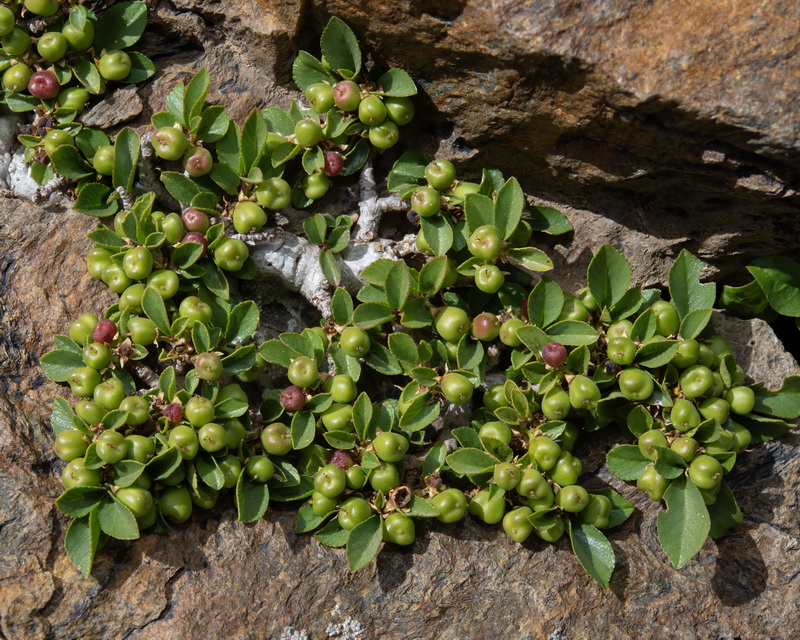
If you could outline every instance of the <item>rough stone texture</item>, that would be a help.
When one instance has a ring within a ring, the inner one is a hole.
[[[78,313],[107,306],[111,296],[85,273],[82,258],[91,221],[69,212],[55,199],[41,207],[3,198],[0,202],[0,637],[9,639],[116,638],[421,638],[538,638],[794,638],[800,596],[800,503],[800,440],[797,433],[748,453],[729,478],[746,518],[742,525],[676,572],[656,543],[655,508],[635,490],[613,479],[597,454],[584,456],[587,470],[598,470],[595,486],[610,482],[641,510],[610,537],[619,559],[610,589],[604,592],[582,571],[567,545],[514,544],[496,530],[467,521],[457,527],[425,522],[412,549],[385,552],[366,571],[350,576],[342,554],[293,533],[293,513],[276,509],[253,525],[237,524],[231,504],[197,517],[168,536],[147,535],[136,543],[113,542],[99,554],[93,576],[84,579],[63,554],[64,519],[52,505],[61,488],[48,420],[51,400],[67,391],[43,378],[37,360]],[[631,257],[637,281],[662,284],[668,264],[683,246],[726,272],[755,255],[798,249],[797,187],[791,172],[800,165],[797,35],[800,7],[788,0],[653,2],[427,1],[183,1],[153,3],[152,27],[143,44],[160,68],[155,80],[139,90],[140,100],[118,95],[119,112],[97,109],[100,122],[144,127],[175,81],[204,65],[211,69],[213,99],[225,104],[239,121],[252,109],[291,100],[291,57],[296,48],[314,49],[320,29],[332,12],[348,21],[382,60],[409,69],[421,85],[420,117],[408,134],[432,153],[442,137],[441,150],[468,171],[489,163],[519,177],[527,193],[565,210],[577,229],[574,237],[554,248],[562,282],[582,280],[592,248],[609,241]],[[764,323],[750,322],[724,328],[752,377],[775,385],[799,369]],[[309,312],[294,301],[287,303],[290,328]],[[614,436],[604,433],[594,447],[610,447]]]

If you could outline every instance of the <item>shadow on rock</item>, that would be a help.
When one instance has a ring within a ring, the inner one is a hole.
[[[725,537],[717,541],[718,555],[715,572],[711,581],[714,592],[726,606],[741,606],[755,599],[766,590],[768,570],[756,542],[750,534],[746,526],[733,530]]]

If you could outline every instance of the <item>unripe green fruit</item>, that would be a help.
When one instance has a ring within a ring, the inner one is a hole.
[[[494,260],[499,256],[502,248],[502,239],[496,226],[492,225],[484,225],[477,228],[469,237],[467,241],[467,245],[468,249],[472,255],[483,260],[489,261]]]
[[[330,498],[317,491],[314,491],[311,496],[310,501],[312,512],[319,517],[324,517],[333,511],[338,505],[338,497],[334,498]]]
[[[156,155],[161,158],[170,161],[178,160],[182,158],[185,153],[188,146],[188,141],[182,129],[171,127],[161,127],[152,135],[152,142]]]
[[[639,436],[638,441],[638,445],[639,449],[644,456],[650,460],[656,460],[657,456],[657,452],[653,447],[663,447],[665,448],[669,446],[665,435],[659,429],[652,429]]]
[[[710,454],[719,453],[726,453],[733,450],[735,444],[733,436],[731,433],[724,429],[723,429],[717,439],[711,442],[705,443],[705,451]]]
[[[167,520],[174,524],[181,524],[190,518],[193,507],[193,503],[188,488],[175,486],[167,489],[161,493],[158,503],[158,507],[163,517]]]
[[[199,451],[199,442],[197,434],[193,428],[187,425],[176,425],[169,433],[168,440],[171,447],[177,448],[181,456],[185,460],[190,460],[194,459]]]
[[[517,542],[522,543],[528,538],[533,530],[533,526],[529,519],[533,513],[531,509],[523,506],[524,507],[518,507],[506,513],[502,521],[503,528],[507,535]]]
[[[411,207],[419,216],[425,218],[434,216],[439,213],[441,206],[441,194],[436,189],[429,187],[420,187],[414,191],[411,197]]]
[[[330,392],[332,400],[336,403],[350,403],[357,397],[357,388],[351,376],[347,374],[340,374],[331,377],[326,384],[326,391]]]
[[[222,425],[226,432],[226,445],[229,450],[236,451],[239,447],[242,441],[247,434],[247,431],[244,426],[239,420],[234,418],[226,421]]]
[[[392,121],[386,120],[380,124],[369,127],[368,135],[370,143],[377,148],[385,150],[395,145],[399,140],[399,133],[398,126]]]
[[[696,363],[699,356],[700,346],[696,340],[690,339],[679,341],[676,354],[672,358],[671,363],[680,369],[684,369]]]
[[[409,447],[409,442],[405,437],[398,433],[387,432],[378,434],[373,441],[376,455],[382,460],[386,462],[398,462],[404,459],[406,453]]]
[[[210,322],[212,318],[213,312],[209,305],[196,296],[188,296],[179,304],[178,317],[186,317],[192,320],[204,323]]]
[[[50,62],[56,62],[62,59],[66,53],[67,49],[67,41],[63,34],[56,32],[47,32],[40,37],[37,43],[37,51],[41,57]]]
[[[551,516],[537,519],[533,523],[533,529],[537,536],[548,542],[556,542],[562,537],[566,529],[565,521],[562,516]]]
[[[459,405],[467,402],[471,399],[474,389],[471,382],[461,374],[450,372],[443,376],[440,382],[440,387],[443,394],[449,402]]]
[[[589,312],[581,301],[571,297],[565,299],[560,316],[559,314],[558,321],[571,320],[585,322],[589,316]]]
[[[128,320],[127,328],[131,339],[134,343],[147,346],[155,342],[157,334],[157,329],[155,324],[149,318],[137,317],[133,317]]]
[[[352,466],[345,471],[347,479],[346,482],[348,489],[357,490],[361,489],[366,485],[367,477],[362,468],[358,466]]]
[[[318,492],[327,497],[332,499],[338,497],[344,490],[346,486],[346,474],[340,467],[334,464],[328,464],[317,472],[314,479],[314,489]]]
[[[677,311],[672,303],[665,301],[659,300],[652,304],[650,308],[654,315],[656,322],[656,333],[661,336],[669,336],[677,333],[680,326],[680,319]]]
[[[369,350],[371,345],[371,341],[367,333],[362,329],[355,327],[346,327],[342,333],[339,340],[339,346],[346,355],[356,358],[365,356]]]
[[[344,501],[340,506],[337,519],[343,529],[350,530],[373,515],[371,504],[366,500],[360,497],[351,497]]]
[[[550,470],[549,475],[552,481],[562,487],[575,484],[582,470],[582,464],[580,460],[567,451],[564,451],[558,459],[554,467]]]
[[[103,55],[97,63],[97,67],[100,74],[105,80],[114,81],[121,81],[126,79],[130,73],[132,66],[132,62],[130,57],[126,52],[119,50],[112,50]],[[175,157],[167,159],[177,160],[183,155],[184,147],[183,151]]]
[[[135,283],[126,288],[120,295],[119,308],[124,311],[128,309],[131,313],[138,314],[143,313],[142,302],[143,297],[146,287],[143,283]]]
[[[369,477],[369,484],[375,491],[379,491],[386,495],[393,489],[400,486],[401,479],[397,467],[392,463],[382,463],[380,466],[372,470]]]
[[[734,414],[741,415],[747,415],[752,411],[755,405],[755,394],[751,388],[743,386],[729,388],[725,395],[725,399],[729,405],[730,409]]]
[[[213,250],[214,260],[218,266],[224,270],[234,272],[240,270],[249,257],[249,250],[246,244],[241,240],[232,238],[228,238]]]
[[[347,404],[333,403],[328,409],[324,411],[321,417],[322,422],[326,429],[330,431],[337,431],[354,432],[354,427],[352,417],[353,407]]]
[[[304,147],[311,147],[317,145],[323,137],[323,132],[319,124],[315,121],[309,118],[304,118],[295,124],[294,134],[299,144]]]
[[[13,31],[16,21],[16,17],[13,11],[5,6],[0,6],[0,37],[5,36]]]
[[[82,458],[85,454],[89,444],[84,438],[83,434],[79,431],[75,430],[61,431],[56,436],[54,444],[54,449],[59,458],[64,461],[68,462],[77,458]]]
[[[260,483],[264,483],[273,477],[275,470],[273,462],[267,457],[262,455],[258,455],[252,457],[247,463],[245,468],[248,476],[256,482]]]
[[[483,424],[480,428],[478,434],[481,439],[490,438],[501,442],[506,445],[510,444],[513,435],[511,429],[505,424],[499,421],[494,421]]]
[[[612,503],[607,497],[603,495],[594,494],[589,496],[589,501],[585,508],[580,511],[579,520],[583,523],[592,525],[599,529],[607,528],[612,510]]]
[[[466,497],[463,492],[454,488],[450,488],[438,494],[431,499],[431,504],[439,513],[438,520],[445,523],[451,523],[456,522],[462,519],[466,513],[467,503]]]
[[[398,545],[405,546],[412,544],[415,538],[415,527],[413,519],[399,512],[394,512],[385,518],[383,524],[383,537],[384,541],[393,543]]]
[[[733,437],[733,446],[732,450],[737,454],[746,449],[750,444],[752,440],[752,435],[750,431],[743,426],[735,422],[733,422],[731,433]]]
[[[706,393],[711,387],[713,383],[713,376],[711,370],[707,367],[699,364],[691,366],[683,372],[680,378],[681,389],[684,395],[688,398],[696,398]]]
[[[388,112],[388,118],[399,126],[403,126],[409,123],[413,118],[415,114],[415,108],[413,103],[408,97],[384,97],[384,103]]]
[[[127,452],[126,459],[133,460],[144,464],[147,463],[155,452],[155,443],[154,439],[149,438],[136,434],[132,434],[125,437],[127,444]]]
[[[63,470],[61,478],[63,485],[67,488],[98,486],[101,484],[101,475],[99,469],[88,469],[84,467],[84,458],[75,458],[68,463]]]
[[[617,364],[623,366],[631,364],[635,357],[637,348],[635,343],[628,337],[620,336],[622,337],[614,337],[609,339],[607,347],[607,353],[608,359]]]
[[[579,513],[589,504],[589,495],[585,488],[578,485],[571,485],[562,488],[556,495],[556,503],[565,511],[572,513]]]
[[[424,171],[424,175],[430,186],[439,191],[445,191],[449,189],[455,179],[456,171],[454,166],[450,161],[440,159],[432,162],[427,165]]]
[[[702,417],[707,420],[714,419],[720,424],[724,424],[728,418],[730,411],[730,406],[723,398],[704,398],[698,405],[698,409]]]
[[[242,466],[240,460],[234,454],[230,454],[218,461],[219,468],[223,473],[223,488],[230,489],[236,486],[237,483],[242,471]]]
[[[566,417],[569,413],[572,406],[569,394],[559,387],[555,387],[547,392],[541,402],[541,411],[549,420],[560,420]]]
[[[388,115],[388,110],[379,96],[371,95],[363,99],[360,103],[358,109],[358,116],[360,121],[365,124],[370,126],[379,124],[385,120]]]
[[[81,30],[66,21],[62,29],[62,33],[66,39],[70,50],[80,52],[88,50],[92,45],[94,39],[95,31],[94,25],[91,21],[87,20]]]
[[[73,394],[81,398],[92,397],[96,387],[101,384],[101,380],[100,375],[97,370],[89,367],[75,368],[67,375],[67,381],[70,385]]]
[[[145,397],[139,396],[130,396],[123,399],[119,406],[119,410],[128,413],[128,417],[125,423],[131,426],[138,426],[146,423],[150,416],[150,406],[149,402]]]
[[[287,377],[292,384],[302,388],[306,388],[312,386],[317,380],[319,375],[316,362],[307,356],[301,356],[291,361],[290,365],[287,372]]]
[[[569,396],[572,407],[576,409],[594,409],[601,397],[601,393],[594,381],[584,375],[579,375],[574,377],[569,386]]]
[[[27,10],[37,15],[47,17],[55,15],[59,8],[59,4],[58,0],[24,0],[24,5]]]
[[[151,493],[141,488],[129,487],[125,487],[119,489],[114,496],[131,511],[135,517],[140,518],[146,516],[155,505],[155,502]]]
[[[526,325],[522,320],[515,318],[510,318],[505,320],[501,326],[499,336],[502,343],[511,347],[516,347],[522,344],[521,340],[517,336],[517,330]]]
[[[167,300],[173,298],[178,292],[180,284],[179,276],[176,272],[169,269],[163,269],[152,272],[147,279],[147,286],[157,291],[163,300]]]
[[[653,466],[648,466],[640,476],[637,481],[637,487],[646,493],[654,501],[658,501],[662,499],[671,482],[659,474]]]
[[[195,371],[198,378],[202,380],[212,381],[216,380],[222,375],[224,367],[221,360],[220,356],[215,353],[200,353],[195,360]]]
[[[674,401],[672,409],[670,413],[670,420],[674,428],[683,433],[693,430],[701,423],[701,416],[694,404],[690,401],[685,399],[679,398]]]
[[[696,455],[699,449],[700,445],[694,438],[687,436],[683,436],[673,441],[670,448],[682,458],[686,462],[690,462]]]
[[[98,147],[92,160],[93,166],[96,172],[102,175],[111,176],[113,173],[115,165],[115,149],[113,145],[102,145]]]
[[[139,280],[147,278],[152,273],[153,263],[153,258],[149,250],[145,247],[136,247],[126,251],[123,260],[123,268],[127,276],[134,280]]]
[[[469,331],[470,327],[469,317],[465,311],[457,307],[443,307],[436,315],[434,321],[434,327],[438,334],[447,342],[456,343]]]
[[[94,402],[87,400],[77,402],[74,409],[75,410],[76,415],[90,426],[100,424],[103,418],[107,412],[105,408]]]
[[[493,475],[493,479],[497,486],[506,491],[509,491],[516,488],[520,481],[522,473],[518,465],[510,462],[495,464]]]
[[[70,133],[62,129],[53,129],[44,136],[44,150],[48,156],[52,156],[52,155],[56,149],[62,146],[74,146],[74,141]]]
[[[475,286],[480,290],[488,294],[496,293],[503,285],[505,281],[505,277],[498,267],[493,264],[485,264],[476,270],[474,276]]]
[[[187,402],[184,410],[184,414],[186,418],[193,427],[199,428],[208,423],[213,421],[215,413],[213,402],[206,398],[198,396],[193,396]]]
[[[484,489],[473,497],[468,506],[469,513],[478,517],[484,522],[488,524],[495,524],[501,521],[505,513],[505,501],[503,492],[497,492],[493,498],[489,489]]]
[[[202,449],[209,452],[213,452],[218,451],[226,447],[227,441],[227,433],[223,426],[213,422],[209,422],[204,425],[198,430],[197,435],[199,444]]]
[[[703,454],[694,458],[689,466],[689,477],[694,484],[700,489],[712,489],[721,483],[724,471],[720,463],[714,458],[708,455]]]
[[[97,456],[107,463],[114,464],[122,460],[126,457],[127,453],[128,444],[123,435],[116,431],[105,431],[98,436],[95,443]]]
[[[19,27],[15,26],[10,32],[3,36],[0,40],[4,53],[9,56],[21,56],[25,54],[30,47],[31,41],[30,35],[24,30]],[[27,79],[24,85],[27,86]]]
[[[529,444],[529,452],[536,462],[539,469],[548,471],[554,467],[562,452],[561,447],[555,442],[547,436],[540,435],[533,438]]]
[[[633,326],[633,324],[628,320],[623,319],[612,324],[608,328],[606,332],[607,337],[610,339],[618,337],[628,337],[629,339]]]
[[[111,351],[105,343],[92,342],[84,346],[82,354],[83,360],[86,365],[97,370],[101,370],[105,368],[110,364],[112,357]]]
[[[316,113],[325,113],[334,107],[333,87],[326,83],[315,83],[308,86],[304,91],[305,96]]]
[[[620,390],[628,399],[636,401],[643,401],[650,397],[654,390],[654,380],[650,375],[641,369],[635,368],[627,368],[620,373],[617,380]]]
[[[292,448],[291,430],[287,426],[280,423],[272,423],[261,432],[260,439],[261,444],[265,452],[270,455],[279,456],[286,455]]]
[[[124,383],[118,378],[112,377],[101,383],[94,390],[93,397],[93,401],[108,411],[117,410],[126,396]]]
[[[258,203],[262,206],[274,210],[282,209],[290,204],[291,200],[291,187],[283,178],[274,177],[267,179],[256,187],[255,193]],[[266,219],[262,225],[266,223]]]

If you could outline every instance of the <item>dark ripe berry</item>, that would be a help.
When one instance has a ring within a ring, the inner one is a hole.
[[[300,410],[305,405],[306,399],[305,395],[302,389],[295,385],[291,385],[282,391],[280,395],[280,401],[286,410],[290,412],[294,412]]]
[[[561,344],[557,342],[552,342],[545,345],[541,350],[541,354],[543,359],[546,364],[554,367],[562,365],[567,360],[567,352],[565,347]]]
[[[186,233],[181,241],[181,244],[192,242],[197,243],[202,245],[204,250],[203,253],[205,253],[207,246],[207,241],[204,233],[199,232],[195,231],[190,232]]]
[[[343,156],[336,152],[327,152],[324,157],[324,172],[327,177],[335,177],[343,170],[344,164],[344,160]]]
[[[188,208],[181,214],[181,218],[186,229],[191,232],[199,232],[204,233],[210,228],[210,222],[207,214],[194,208]]]
[[[179,423],[183,416],[183,410],[181,405],[177,403],[173,403],[166,406],[162,409],[162,415],[167,418],[168,422],[173,425]]]
[[[117,327],[113,321],[106,319],[101,319],[95,326],[92,333],[92,337],[93,341],[107,344],[112,342],[117,333]]]
[[[349,454],[345,451],[336,449],[330,452],[326,461],[330,464],[333,464],[345,471],[353,465],[353,462]]]
[[[28,82],[28,90],[34,97],[42,99],[50,99],[57,96],[60,89],[60,85],[58,80],[53,72],[48,70],[33,73]]]

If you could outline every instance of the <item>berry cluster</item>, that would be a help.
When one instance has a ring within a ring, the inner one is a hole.
[[[87,257],[87,269],[120,297],[101,317],[83,313],[41,361],[48,378],[70,384],[77,403],[56,400],[52,417],[58,457],[67,462],[58,507],[73,519],[66,536],[67,553],[86,574],[106,537],[135,539],[141,530],[165,531],[230,492],[242,522],[261,518],[272,500],[298,504],[296,528],[333,547],[344,547],[352,571],[367,565],[385,543],[407,545],[414,542],[418,517],[456,524],[469,513],[488,524],[499,524],[515,542],[534,535],[551,543],[568,534],[578,559],[593,577],[607,587],[615,556],[602,531],[625,522],[633,505],[611,488],[594,488],[573,448],[586,433],[614,424],[634,443],[616,446],[607,456],[609,468],[656,499],[684,506],[659,514],[661,545],[677,567],[697,553],[708,535],[719,536],[742,518],[723,477],[750,444],[779,436],[800,413],[797,395],[789,388],[774,392],[747,383],[725,340],[709,332],[715,285],[700,283],[701,262],[684,251],[670,272],[669,301],[657,290],[631,287],[632,270],[624,256],[604,245],[588,266],[587,286],[571,295],[541,273],[553,267],[548,256],[529,242],[572,229],[562,214],[546,207],[529,207],[517,181],[487,168],[480,183],[457,181],[453,164],[405,152],[392,167],[387,188],[409,198],[420,222],[416,254],[405,260],[377,259],[359,275],[365,284],[354,296],[338,286],[331,297],[331,313],[320,325],[253,344],[260,317],[254,302],[236,300],[235,278],[252,278],[256,269],[246,244],[226,233],[226,225],[246,234],[267,224],[265,209],[307,204],[328,190],[327,178],[364,165],[366,144],[386,125],[392,134],[412,112],[406,96],[414,84],[396,69],[380,76],[374,85],[355,83],[362,57],[352,32],[334,17],[322,35],[322,61],[302,51],[294,66],[295,78],[315,110],[256,110],[240,128],[221,107],[205,107],[209,75],[204,71],[172,92],[167,111],[154,114],[153,150],[166,163],[181,163],[179,172],[165,164],[159,178],[168,193],[187,206],[180,214],[157,211],[152,191],[126,205],[84,183],[77,194],[80,208],[98,217],[115,216],[88,235],[96,244]],[[327,256],[348,247],[351,217],[316,214],[303,221],[306,234],[337,281]],[[104,156],[113,155],[113,181],[130,193],[141,141],[134,132],[122,130],[111,149],[96,150],[94,170],[104,174]],[[304,173],[293,186],[283,178],[286,161],[301,154]]]
[[[141,53],[125,50],[138,40],[146,25],[146,9],[142,2],[124,2],[116,4],[99,17],[83,6],[75,6],[68,10],[56,0],[24,0],[26,2],[0,6],[0,68],[4,93],[0,98],[0,103],[17,112],[34,111],[37,120],[20,139],[26,149],[25,161],[32,164],[32,176],[40,183],[47,182],[60,167],[66,170],[66,177],[76,177],[68,170],[78,153],[93,155],[91,137],[102,134],[81,127],[79,117],[91,96],[104,94],[108,82],[140,82],[152,76],[156,67]],[[54,158],[55,151],[62,146],[77,147]],[[42,28],[34,23],[45,19],[44,31],[37,36],[33,30]]]

